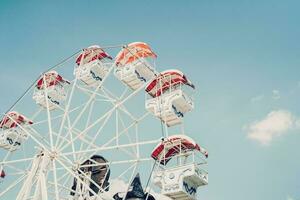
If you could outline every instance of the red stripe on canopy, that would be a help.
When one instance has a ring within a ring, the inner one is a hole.
[[[91,62],[95,60],[101,60],[105,58],[112,59],[112,57],[101,48],[97,45],[94,45],[82,50],[84,51],[78,56],[76,60],[76,64],[79,66],[81,64],[86,64]]]
[[[172,69],[173,70],[167,70],[163,72],[161,72],[153,81],[148,84],[146,88],[146,92],[153,97],[157,97],[159,96],[171,87],[175,86],[179,84],[184,84],[194,88],[194,86],[191,82],[191,81],[186,78],[186,77],[181,71]]]
[[[63,77],[59,75],[56,71],[50,71],[41,76],[41,77],[37,82],[36,87],[39,89],[44,89],[44,87],[48,88],[48,87],[59,84],[60,83],[69,83],[68,81],[63,79]],[[43,83],[45,82],[46,84]]]
[[[0,122],[0,128],[6,128],[4,129],[14,128],[18,126],[18,125],[27,124],[33,124],[33,122],[25,117],[24,115],[18,113],[18,112],[13,111],[8,113],[7,113]]]
[[[175,156],[181,152],[179,151],[188,151],[195,150],[199,151],[207,157],[208,157],[208,152],[204,149],[199,146],[194,140],[187,136],[183,135],[175,135],[167,138],[159,144],[156,146],[151,155],[152,158],[160,162],[160,164],[165,165],[171,160],[171,158]]]
[[[123,66],[127,64],[131,63],[141,58],[147,58],[149,57],[156,58],[157,56],[152,50],[148,44],[141,42],[135,42],[129,44],[120,51],[117,55],[115,59],[115,65],[118,66]]]

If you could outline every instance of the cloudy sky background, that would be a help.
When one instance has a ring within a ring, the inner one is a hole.
[[[197,87],[195,111],[186,116],[187,133],[205,146],[210,151],[209,166],[210,185],[199,190],[201,199],[210,200],[241,200],[265,199],[264,200],[300,199],[300,161],[299,157],[300,131],[300,47],[299,42],[300,28],[299,23],[300,15],[299,10],[300,2],[296,0],[288,0],[284,1],[274,0],[182,1],[66,1],[62,2],[58,1],[14,1],[2,0],[0,4],[0,60],[0,82],[1,86],[0,111],[4,112],[19,96],[41,72],[79,49],[93,44],[106,45],[122,44],[134,41],[144,41],[150,44],[158,55],[158,69],[178,68],[185,72]]]

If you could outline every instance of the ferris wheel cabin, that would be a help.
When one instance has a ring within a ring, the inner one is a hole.
[[[153,80],[148,84],[146,88],[146,92],[150,95],[150,98],[146,100],[146,109],[150,112],[155,116],[159,118],[163,121],[169,126],[173,126],[181,123],[183,118],[186,113],[190,111],[194,108],[194,104],[192,96],[192,90],[194,89],[194,85],[186,77],[181,71],[177,70],[168,70],[161,73]]]
[[[28,119],[23,115],[22,115],[17,112],[14,111],[7,113],[2,119],[0,123],[0,129],[1,127],[0,134],[0,148],[2,148],[9,151],[14,151],[18,149],[24,141],[28,139],[28,135],[26,132],[26,128],[29,124],[30,125],[34,123]]]
[[[110,56],[102,49],[98,45],[94,45],[82,50],[84,51],[77,57],[76,62],[77,67],[76,65],[74,72],[75,77],[83,82],[88,86],[92,87],[96,87],[102,82],[104,78],[107,74],[109,70],[109,64],[112,59],[112,57]]]
[[[115,70],[115,76],[126,85],[133,90],[135,90],[139,88],[154,77],[155,73],[154,67],[150,63],[158,56],[153,52],[148,44],[140,42],[135,42],[129,44],[122,49],[116,57],[115,64],[116,69]]]
[[[199,153],[203,155],[206,159],[208,157],[208,153],[205,149],[201,147],[192,139],[184,135],[174,135],[169,137],[164,140],[154,149],[152,153],[152,157],[160,164],[159,168],[155,170],[152,179],[155,185],[161,189],[161,194],[169,197],[175,200],[195,200],[197,193],[197,188],[208,184],[208,173],[204,170],[200,168],[200,164],[205,164],[197,161],[196,157],[199,157]],[[177,162],[170,164],[171,160],[177,159]]]
[[[36,87],[34,91],[33,98],[36,102],[36,103],[44,108],[49,108],[49,110],[53,110],[62,104],[65,100],[67,95],[65,89],[66,84],[71,84],[61,76],[55,71],[51,71],[46,73],[37,81]]]

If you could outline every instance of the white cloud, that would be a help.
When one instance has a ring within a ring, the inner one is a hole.
[[[281,98],[280,93],[278,90],[273,90],[272,93],[272,98],[276,100],[280,99]]]
[[[251,98],[251,102],[254,103],[260,101],[264,98],[264,95],[257,95],[259,96],[254,96],[256,97]]]
[[[278,111],[273,111],[268,114],[265,118],[260,121],[257,121],[246,127],[246,129],[248,133],[248,138],[255,140],[259,142],[264,145],[268,145],[272,141],[274,137],[278,137],[283,135],[285,134],[290,130],[297,127],[298,125],[300,128],[300,119],[296,119],[289,111],[281,110],[276,110]]]
[[[266,97],[269,98],[270,95],[269,94],[267,95],[262,94],[255,96],[251,98],[251,102],[254,103],[258,102],[262,100]],[[275,100],[279,100],[281,97],[280,91],[276,89],[273,89],[271,93],[271,98]]]
[[[300,119],[297,119],[295,123],[296,128],[300,129]]]

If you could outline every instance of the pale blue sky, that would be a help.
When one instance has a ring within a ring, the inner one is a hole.
[[[200,190],[200,198],[204,200],[284,200],[289,198],[300,199],[300,162],[299,158],[300,130],[296,125],[286,130],[282,130],[268,145],[263,145],[247,137],[249,124],[263,120],[272,111],[284,110],[292,115],[296,122],[300,116],[300,46],[299,42],[300,28],[300,2],[296,0],[236,0],[154,1],[30,1],[15,1],[1,0],[0,5],[0,70],[0,82],[1,86],[0,111],[5,111],[40,73],[63,58],[84,47],[94,44],[107,45],[122,44],[134,41],[144,41],[150,44],[158,55],[157,63],[160,70],[178,67],[187,74],[197,87],[196,108],[187,118],[189,134],[210,150],[209,167],[209,186]]]

